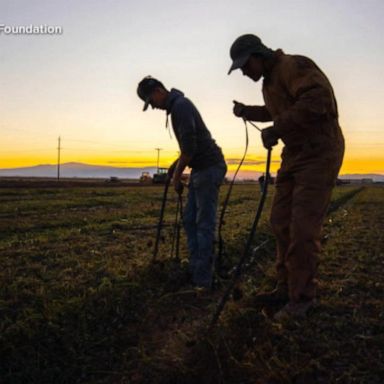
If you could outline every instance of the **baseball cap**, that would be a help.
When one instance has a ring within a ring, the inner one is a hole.
[[[164,88],[164,85],[158,80],[150,76],[147,76],[138,84],[137,93],[140,98],[144,101],[144,104],[143,111],[146,111],[148,107],[151,100],[151,96],[154,89],[158,87],[160,87]]]
[[[264,57],[270,55],[273,51],[262,43],[261,39],[255,35],[251,34],[246,34],[237,38],[233,43],[230,49],[230,56],[233,62],[229,70],[228,75],[234,70],[241,68],[245,65],[250,56],[254,54],[259,54]]]

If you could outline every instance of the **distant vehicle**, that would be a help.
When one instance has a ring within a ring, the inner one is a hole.
[[[349,181],[351,180],[346,180],[340,179],[338,178],[336,181],[336,185],[338,186],[348,184],[352,183]]]
[[[140,183],[148,183],[152,182],[154,184],[165,184],[167,179],[168,172],[169,168],[158,168],[158,172],[154,174],[152,178],[149,173],[150,172],[142,172],[142,174],[140,178]],[[188,183],[189,179],[189,174],[183,173],[181,177],[181,181],[185,184]]]
[[[108,179],[104,181],[106,182],[109,183],[119,183],[122,181],[117,177],[113,176]]]
[[[264,172],[258,179],[259,184],[261,189],[263,189],[264,184],[265,180],[265,177]],[[272,185],[275,183],[275,179],[269,174],[269,184]]]
[[[158,168],[158,172],[153,175],[153,179],[152,180],[153,184],[165,184],[167,176],[168,170],[168,168]]]
[[[142,172],[142,174],[139,180],[141,184],[142,183],[151,183],[152,181],[152,177],[151,177],[149,172]]]

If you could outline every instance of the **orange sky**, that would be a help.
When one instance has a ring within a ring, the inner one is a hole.
[[[97,165],[105,165],[119,167],[143,167],[156,166],[156,150],[139,153],[135,156],[131,156],[122,154],[114,156],[108,154],[96,156],[88,153],[76,153],[67,152],[63,149],[61,158],[62,162],[69,162],[74,161]],[[39,153],[9,153],[7,156],[3,155],[1,160],[2,168],[9,168],[31,166],[38,164],[55,164],[57,160],[57,152],[53,149],[47,152]],[[346,156],[340,174],[361,173],[384,173],[384,160],[382,156],[371,156],[367,155],[358,157]],[[265,159],[264,155],[254,156],[248,154],[245,163],[242,167],[242,171],[257,172],[263,172],[265,167],[264,163]],[[164,151],[160,158],[160,166],[167,167],[173,162],[177,155],[177,151]],[[243,153],[226,153],[226,158],[232,159],[228,165],[228,170],[235,171]],[[279,155],[279,149],[274,154],[271,169],[273,173],[278,169],[280,160]]]

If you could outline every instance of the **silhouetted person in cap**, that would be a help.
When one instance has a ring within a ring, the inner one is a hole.
[[[276,189],[271,212],[271,223],[277,242],[277,285],[275,290],[259,295],[258,299],[262,302],[286,302],[285,306],[275,315],[276,319],[292,316],[304,316],[309,308],[313,305],[316,296],[318,260],[321,248],[320,239],[322,225],[342,161],[344,152],[344,140],[338,121],[338,108],[332,87],[326,76],[312,60],[303,56],[285,54],[281,49],[273,50],[264,45],[258,37],[249,33],[236,39],[230,48],[230,55],[233,62],[229,72],[239,68],[244,75],[256,82],[263,78],[262,90],[265,106],[249,106],[235,102],[233,111],[236,116],[249,120],[263,122],[273,121],[273,126],[262,130],[262,139],[265,147],[269,148],[277,144],[280,139],[285,145],[282,154],[282,162],[275,181]]]
[[[181,177],[184,170],[188,165],[192,169],[189,182],[187,202],[183,217],[183,222],[187,237],[189,253],[189,269],[192,279],[192,283],[197,287],[212,289],[214,261],[214,241],[219,188],[223,181],[227,169],[221,149],[213,139],[200,114],[192,102],[185,97],[183,93],[175,89],[167,90],[161,82],[151,77],[146,77],[139,83],[137,91],[139,97],[145,102],[144,112],[150,104],[154,108],[165,110],[167,115],[171,116],[172,127],[180,148],[181,153],[179,158],[170,168],[169,177],[173,177],[173,184],[177,193],[182,193]]]

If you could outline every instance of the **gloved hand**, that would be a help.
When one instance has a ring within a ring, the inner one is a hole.
[[[278,144],[279,135],[273,126],[261,130],[261,135],[264,147],[267,149],[269,149]]]
[[[242,103],[236,102],[238,101],[233,100],[234,105],[233,110],[234,115],[238,117],[244,117],[245,109],[246,106]]]
[[[183,192],[184,188],[184,186],[180,179],[174,178],[173,183],[174,189],[180,196]]]

